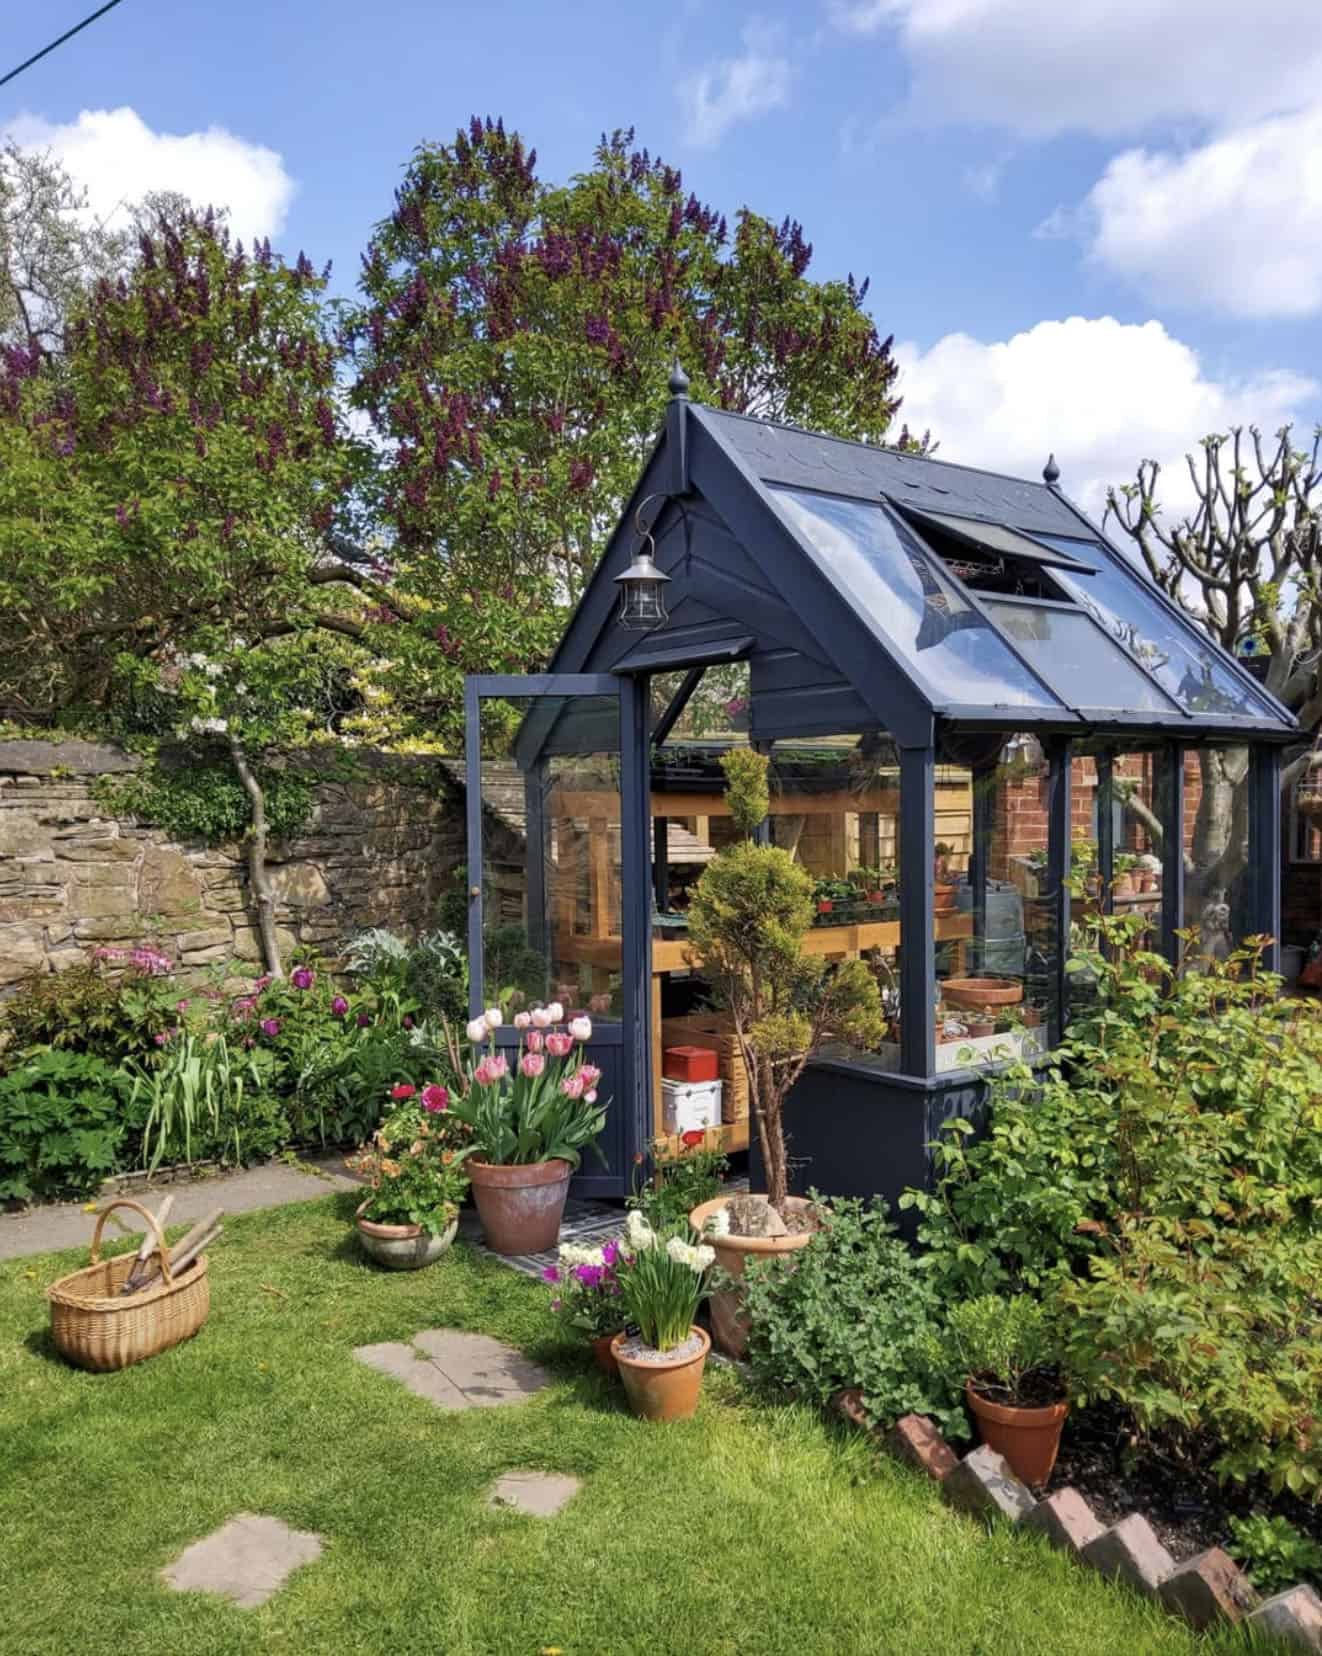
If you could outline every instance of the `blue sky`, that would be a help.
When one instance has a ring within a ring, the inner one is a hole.
[[[1097,506],[1103,488],[1150,454],[1171,466],[1205,432],[1239,420],[1275,425],[1322,418],[1322,11],[1313,0],[1261,0],[1253,18],[1232,0],[955,0],[799,0],[791,6],[681,2],[665,9],[498,0],[482,5],[233,0],[218,7],[129,0],[0,92],[0,125],[23,143],[56,148],[102,212],[154,185],[227,202],[239,230],[265,230],[282,249],[334,260],[336,288],[349,287],[370,225],[387,211],[400,168],[418,140],[449,138],[471,113],[500,115],[537,147],[542,175],[556,179],[585,164],[601,130],[629,124],[711,204],[799,218],[815,248],[815,274],[871,276],[870,308],[901,344],[907,415],[934,428],[943,456],[1035,474],[1054,447],[1069,487]],[[91,0],[56,0],[5,33],[14,62],[83,15]]]

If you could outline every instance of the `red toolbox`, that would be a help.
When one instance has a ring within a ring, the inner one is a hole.
[[[663,1076],[668,1079],[686,1082],[705,1082],[716,1081],[719,1077],[719,1054],[712,1048],[686,1045],[667,1047],[663,1051]]]

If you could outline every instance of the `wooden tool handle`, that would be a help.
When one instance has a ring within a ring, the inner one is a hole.
[[[172,1279],[164,1236],[155,1216],[147,1209],[137,1202],[127,1198],[116,1198],[106,1205],[98,1215],[90,1251],[90,1263],[95,1264],[100,1262],[100,1249],[105,1223],[111,1212],[120,1207],[126,1207],[138,1214],[145,1222],[153,1235],[144,1242],[158,1257],[160,1271],[168,1285]]]

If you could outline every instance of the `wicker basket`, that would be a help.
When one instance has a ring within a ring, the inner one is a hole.
[[[746,1066],[728,1017],[717,1013],[688,1015],[664,1020],[662,1027],[662,1046],[693,1045],[715,1050],[718,1056],[718,1072],[722,1083],[722,1121],[727,1124],[746,1121],[749,1114],[749,1092]]]
[[[197,1333],[207,1319],[210,1303],[207,1258],[199,1255],[178,1277],[172,1276],[163,1234],[153,1214],[136,1202],[122,1197],[109,1203],[98,1215],[88,1265],[48,1286],[54,1344],[65,1358],[81,1368],[101,1372],[119,1370],[164,1351]],[[145,1221],[153,1233],[162,1275],[154,1285],[131,1296],[119,1297],[117,1291],[136,1263],[132,1252],[102,1262],[99,1254],[106,1217],[120,1206],[131,1209]]]

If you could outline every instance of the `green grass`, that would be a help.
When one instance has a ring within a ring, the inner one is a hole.
[[[983,1529],[945,1510],[926,1481],[876,1457],[864,1440],[804,1410],[755,1401],[730,1372],[709,1371],[697,1419],[664,1429],[636,1423],[581,1351],[560,1339],[540,1287],[460,1248],[423,1273],[388,1275],[363,1262],[349,1232],[352,1196],[233,1218],[212,1258],[212,1318],[198,1339],[120,1375],[89,1376],[62,1365],[49,1345],[43,1285],[85,1259],[50,1255],[0,1266],[0,1551],[6,1583],[0,1650],[38,1656],[280,1652],[405,1656],[532,1655],[553,1646],[570,1656],[862,1653],[1131,1656],[1232,1648],[1193,1637],[1139,1600],[1091,1577],[1029,1536]],[[443,1325],[486,1331],[518,1345],[554,1370],[555,1383],[526,1404],[447,1415],[351,1359],[351,1348]],[[179,1550],[241,1510],[274,1515],[325,1537],[326,1553],[255,1612],[162,1588],[157,1573]],[[485,1506],[488,1483],[513,1466],[576,1473],[585,1487],[559,1518],[538,1521]]]

